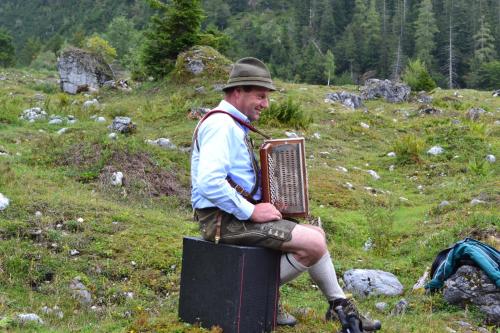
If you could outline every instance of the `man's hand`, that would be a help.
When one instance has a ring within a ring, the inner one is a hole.
[[[256,204],[253,212],[250,218],[250,220],[257,223],[268,222],[270,221],[282,219],[282,214],[277,210],[275,206],[270,203],[258,203],[260,204]]]

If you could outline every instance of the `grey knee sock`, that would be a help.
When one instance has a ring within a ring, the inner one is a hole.
[[[308,269],[308,268],[296,260],[294,256],[290,253],[285,253],[281,256],[280,269],[280,286],[292,280]]]
[[[330,257],[330,253],[328,251],[319,261],[312,266],[308,270],[312,280],[316,283],[329,302],[339,298],[344,298],[346,297],[343,291],[339,285],[337,279],[335,270],[332,262]]]

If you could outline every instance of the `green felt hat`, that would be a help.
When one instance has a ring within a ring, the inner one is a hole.
[[[266,88],[272,91],[276,90],[273,84],[269,70],[263,62],[253,57],[247,57],[239,60],[234,64],[227,83],[222,89],[225,90],[232,87],[241,86],[256,86]]]

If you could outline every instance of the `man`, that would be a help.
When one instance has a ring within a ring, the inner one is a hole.
[[[326,243],[324,231],[319,227],[299,224],[284,219],[276,207],[269,203],[260,203],[261,191],[259,180],[259,169],[248,136],[250,123],[258,120],[262,111],[269,106],[269,93],[275,90],[270,74],[264,63],[257,59],[248,57],[238,60],[234,65],[227,83],[224,87],[225,97],[209,116],[204,118],[198,125],[193,136],[193,146],[191,162],[192,194],[192,203],[204,239],[231,244],[262,246],[282,251],[280,274],[280,284],[288,282],[307,270],[313,281],[317,284],[329,303],[326,319],[331,320],[337,318],[336,309],[340,305],[346,314],[354,314],[361,319],[364,330],[370,331],[380,329],[380,322],[368,320],[359,314],[353,302],[347,299],[339,285]],[[290,315],[280,311],[277,324],[294,325],[297,321]]]

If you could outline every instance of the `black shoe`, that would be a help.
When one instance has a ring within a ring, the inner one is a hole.
[[[352,299],[338,299],[333,302],[330,302],[330,305],[326,313],[325,317],[326,321],[339,320],[339,317],[336,308],[340,307],[343,311],[346,317],[354,316],[360,320],[361,326],[361,331],[375,331],[381,329],[381,322],[378,320],[372,320],[359,313],[355,304]]]

